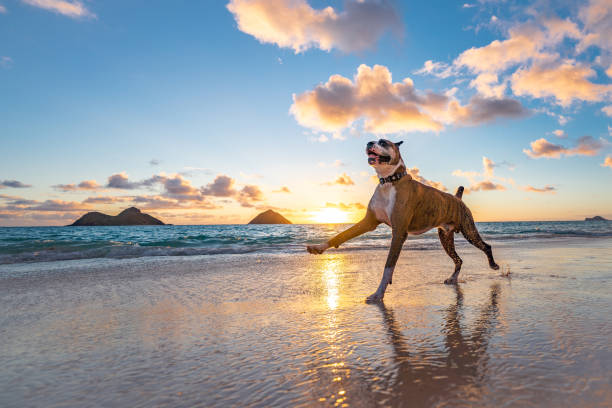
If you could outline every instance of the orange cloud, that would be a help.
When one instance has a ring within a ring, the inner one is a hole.
[[[337,176],[336,177],[333,181],[332,181],[324,183],[322,184],[330,186],[335,185],[344,185],[346,186],[355,184],[351,177],[345,173],[342,174]]]
[[[447,189],[442,183],[434,181],[429,180],[420,175],[420,169],[416,167],[412,167],[414,168],[407,168],[406,170],[409,175],[415,180],[426,185],[433,187],[442,191],[447,191]]]
[[[567,135],[564,130],[558,129],[552,132],[556,137],[561,138],[566,138],[567,136]]]
[[[482,161],[483,167],[483,172],[455,170],[452,175],[466,178],[471,183],[469,188],[465,189],[465,193],[480,191],[492,191],[496,190],[501,191],[505,191],[506,187],[493,181],[494,179],[515,184],[511,178],[507,180],[499,177],[495,177],[493,168],[501,166],[483,155]],[[513,166],[505,162],[504,162],[500,165]],[[476,178],[481,178],[484,180],[477,181]]]
[[[578,50],[581,51],[590,46],[597,46],[609,53],[612,49],[612,44],[609,39],[612,38],[612,2],[609,0],[590,0],[588,4],[581,8],[579,12],[579,19],[583,22],[585,34],[578,45]],[[609,54],[604,57],[610,58]]]
[[[582,136],[577,142],[575,146],[571,148],[567,148],[561,145],[555,144],[550,142],[544,138],[539,139],[530,143],[531,149],[523,149],[523,152],[532,158],[559,158],[563,155],[570,156],[576,155],[593,156],[597,154],[605,147],[606,143],[602,139],[598,140],[595,139],[590,136]]]
[[[605,159],[603,164],[601,166],[608,167],[612,168],[612,158],[611,156],[607,156]]]
[[[344,210],[362,210],[366,208],[363,204],[357,202],[353,203],[346,204],[341,202],[339,203],[335,203],[327,202],[325,206],[325,207],[330,208],[338,208]]]
[[[23,2],[32,6],[48,10],[73,18],[79,18],[86,17],[95,18],[96,16],[85,7],[82,2],[75,0],[70,1],[66,0],[22,0]]]
[[[503,191],[507,189],[503,186],[503,185],[495,183],[492,181],[488,180],[484,180],[470,185],[469,190],[472,191],[489,191],[498,190]]]
[[[291,193],[290,189],[288,187],[284,186],[283,186],[277,190],[274,190],[273,193]]]
[[[530,185],[529,185],[525,187],[522,187],[523,190],[528,192],[543,193],[547,193],[556,194],[556,189],[554,186],[546,185],[545,187],[541,188],[537,188]]]
[[[62,184],[54,185],[53,188],[66,192],[70,191],[87,190],[96,190],[102,187],[94,180],[85,180],[78,184]]]
[[[312,8],[306,0],[231,0],[227,6],[228,10],[233,14],[240,30],[253,36],[261,42],[275,44],[283,48],[291,48],[297,53],[315,47],[328,51],[334,48],[347,52],[359,51],[372,47],[385,32],[390,30],[399,35],[402,27],[397,13],[389,1],[353,1],[345,3],[345,10],[340,12],[330,6],[319,10]]]
[[[509,99],[484,98],[480,96],[472,98],[468,105],[462,106],[451,94],[421,93],[416,90],[411,79],[406,77],[402,82],[392,82],[391,74],[387,67],[378,65],[372,66],[360,65],[353,80],[337,75],[332,75],[326,83],[318,85],[315,89],[298,95],[293,95],[294,102],[290,110],[298,122],[303,126],[320,130],[336,132],[351,126],[358,120],[363,119],[366,131],[382,134],[411,131],[436,132],[442,130],[445,124],[472,125],[490,121],[498,117],[518,117],[526,115],[527,111],[519,102]]]
[[[528,68],[521,68],[511,75],[512,89],[515,94],[521,96],[526,95],[538,98],[553,97],[560,106],[569,106],[574,100],[595,101],[601,101],[612,92],[612,85],[606,84],[597,84],[586,79],[596,76],[595,70],[571,60],[566,60],[555,64],[535,64]]]
[[[541,53],[541,49],[543,45],[544,34],[541,30],[529,25],[514,28],[509,31],[509,38],[502,41],[496,40],[485,46],[477,48],[473,47],[461,53],[452,64],[458,67],[466,67],[472,71],[477,73],[486,72],[499,72],[519,63],[535,58],[543,58],[547,56]]]

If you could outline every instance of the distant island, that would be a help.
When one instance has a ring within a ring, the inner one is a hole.
[[[293,224],[280,214],[272,210],[268,210],[261,213],[251,220],[248,224]]]
[[[112,216],[98,212],[89,212],[68,226],[118,226],[141,225],[166,225],[162,221],[142,212],[137,207],[131,207],[114,216]]]
[[[610,221],[600,216],[595,216],[590,218],[588,217],[585,218],[585,221]]]

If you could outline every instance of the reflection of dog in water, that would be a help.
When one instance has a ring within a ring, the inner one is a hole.
[[[460,187],[454,196],[413,180],[407,171],[398,148],[402,142],[394,143],[384,139],[367,143],[366,151],[368,162],[376,171],[380,181],[369,204],[365,217],[359,222],[347,230],[337,235],[324,244],[307,246],[307,251],[313,254],[320,254],[331,247],[337,247],[346,241],[373,230],[382,222],[392,227],[392,241],[381,282],[376,292],[368,297],[367,301],[379,301],[383,298],[387,285],[391,284],[393,272],[403,244],[408,234],[417,235],[437,227],[440,241],[447,254],[451,257],[455,264],[455,271],[444,283],[455,284],[461,268],[462,261],[455,251],[454,240],[454,233],[461,232],[467,241],[484,252],[492,269],[499,269],[493,258],[491,246],[483,241],[476,228],[471,212],[461,199],[464,188]]]
[[[456,302],[447,309],[443,331],[445,342],[444,354],[430,351],[418,352],[408,352],[416,349],[414,341],[408,342],[403,336],[392,309],[387,308],[382,301],[379,304],[394,352],[394,357],[398,368],[393,384],[388,384],[385,388],[393,393],[398,402],[389,405],[408,406],[432,406],[432,399],[466,385],[477,389],[478,381],[486,367],[488,342],[493,334],[494,324],[498,314],[497,303],[500,291],[499,285],[493,285],[491,289],[489,302],[482,310],[471,331],[471,335],[464,335],[460,320],[462,315],[463,295],[460,287],[456,286]],[[431,350],[428,346],[424,350]]]

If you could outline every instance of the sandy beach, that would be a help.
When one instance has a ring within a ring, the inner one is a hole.
[[[510,278],[488,269],[484,256],[477,250],[461,248],[464,265],[459,286],[441,284],[452,271],[452,263],[442,250],[404,251],[383,305],[364,304],[364,298],[376,289],[386,254],[383,250],[331,251],[321,256],[286,254],[258,254],[122,259],[97,259],[0,266],[1,349],[0,354],[0,405],[4,407],[109,406],[149,407],[154,406],[345,406],[524,407],[528,406],[599,407],[612,405],[612,349],[609,342],[612,337],[612,239],[561,239],[527,243],[493,243],[495,255],[503,269],[511,268]]]

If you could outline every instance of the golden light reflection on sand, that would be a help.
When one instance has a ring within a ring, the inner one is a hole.
[[[343,330],[338,322],[338,309],[341,301],[340,282],[344,266],[344,257],[337,255],[329,258],[325,260],[321,268],[322,272],[321,278],[325,291],[324,301],[327,306],[327,313],[325,314],[326,324],[324,333],[325,341],[328,343],[329,363],[323,368],[330,371],[325,377],[329,379],[331,393],[326,396],[319,399],[320,402],[326,401],[334,406],[347,406],[348,396],[343,383],[350,378],[350,370],[346,365],[346,356],[345,349],[347,346]]]
[[[322,277],[325,286],[327,291],[327,295],[326,298],[329,309],[334,310],[338,307],[339,294],[338,281],[339,270],[341,266],[342,262],[342,257],[334,257],[334,259],[327,261],[324,267],[324,271]]]

